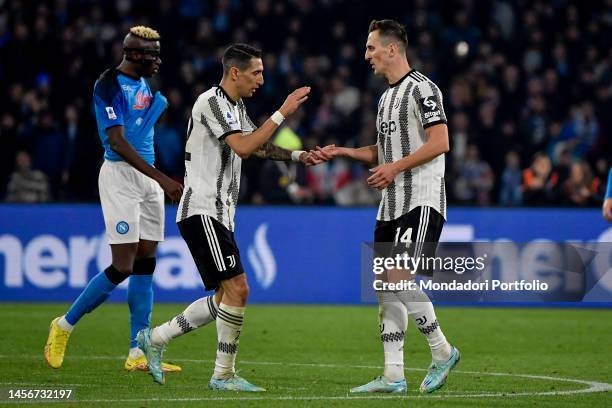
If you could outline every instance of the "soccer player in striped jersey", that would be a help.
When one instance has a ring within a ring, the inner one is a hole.
[[[242,160],[252,155],[267,159],[286,161],[299,161],[307,165],[312,164],[310,153],[299,151],[291,152],[267,142],[285,118],[295,112],[301,104],[307,100],[310,88],[302,87],[289,94],[282,106],[258,129],[249,118],[242,98],[251,97],[264,82],[261,51],[245,44],[233,44],[223,54],[223,77],[220,83],[199,96],[194,105],[189,123],[185,155],[185,190],[180,202],[176,217],[179,229],[191,252],[206,289],[217,291],[214,295],[198,299],[177,316],[157,327],[141,331],[138,336],[139,344],[147,356],[149,369],[155,381],[161,384],[165,381],[160,365],[163,351],[170,340],[216,320],[218,342],[214,372],[209,383],[209,389],[257,392],[266,390],[250,383],[236,374],[234,365],[243,323],[249,289],[234,236],[234,215],[238,199]]]
[[[118,67],[106,70],[94,84],[93,102],[99,134],[104,150],[104,160],[99,177],[99,189],[107,236],[112,251],[112,264],[90,280],[87,286],[65,314],[52,321],[44,353],[45,358],[51,367],[58,368],[62,365],[68,339],[73,328],[84,315],[92,311],[106,300],[117,285],[129,277],[128,300],[130,311],[131,341],[129,354],[124,366],[127,371],[147,370],[145,357],[136,344],[136,333],[149,325],[153,302],[152,279],[156,264],[156,251],[158,242],[163,241],[165,217],[164,212],[164,192],[173,200],[179,200],[183,186],[154,168],[154,125],[167,107],[167,99],[160,93],[152,94],[147,79],[158,72],[161,64],[160,53],[160,35],[150,27],[138,26],[130,29],[123,42],[124,56]],[[180,367],[167,364],[162,368],[167,371],[180,371]]]
[[[377,144],[358,148],[344,148],[331,145],[312,152],[316,160],[328,160],[337,156],[343,156],[374,166],[368,179],[369,186],[382,190],[374,236],[375,243],[404,244],[413,256],[433,256],[446,218],[446,202],[444,178],[444,155],[449,149],[447,122],[442,103],[442,95],[437,86],[423,74],[411,68],[406,56],[407,38],[405,29],[394,20],[375,20],[370,24],[365,55],[375,74],[384,76],[389,85],[379,101],[377,120]],[[420,386],[421,392],[433,392],[443,385],[450,371],[459,362],[460,352],[448,343],[437,320],[431,301],[419,288],[406,292],[378,292],[381,339],[385,358],[384,374],[369,383],[352,389],[351,392],[405,392],[407,388],[403,368],[403,346],[409,315],[430,345],[433,360],[428,373]],[[425,274],[429,271],[413,271]]]

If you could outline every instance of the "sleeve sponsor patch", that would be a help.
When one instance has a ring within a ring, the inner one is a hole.
[[[441,111],[440,108],[439,103],[434,96],[427,96],[419,100],[420,107],[423,113],[424,118],[427,122],[433,118],[440,119],[441,115]]]
[[[421,103],[424,112],[432,112],[438,110],[439,110],[438,104],[435,99],[435,98],[431,96],[426,96],[428,97],[421,98],[419,102]]]

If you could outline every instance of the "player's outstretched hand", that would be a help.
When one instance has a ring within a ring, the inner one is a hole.
[[[286,118],[297,110],[300,105],[306,101],[311,90],[311,88],[306,86],[307,87],[302,87],[295,90],[290,94],[287,97],[285,101],[279,110],[280,113]]]
[[[165,175],[159,183],[167,196],[174,202],[178,202],[181,198],[183,190],[183,186],[179,183],[172,179],[166,176]]]
[[[394,163],[385,164],[379,165],[371,169],[372,174],[367,180],[369,186],[381,190],[387,187],[393,181],[395,177],[399,172],[394,165]]]
[[[315,150],[311,150],[310,153],[318,160],[325,161],[329,161],[335,157],[348,156],[348,149],[343,147],[339,147],[334,144],[326,146],[322,148],[320,146],[316,146]]]
[[[307,167],[323,163],[324,161],[317,158],[310,152],[305,152],[300,155],[299,161],[303,163]]]
[[[612,197],[608,199],[604,200],[603,206],[602,208],[603,214],[604,220],[605,218],[608,222],[612,222]]]

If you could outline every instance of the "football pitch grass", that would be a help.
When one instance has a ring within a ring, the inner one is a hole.
[[[377,324],[377,309],[373,306],[362,307],[257,305],[248,307],[237,360],[238,374],[269,391],[257,394],[210,391],[206,388],[215,362],[216,332],[213,324],[182,336],[171,343],[165,354],[165,361],[181,364],[183,373],[167,373],[164,387],[153,383],[150,376],[142,372],[130,373],[123,371],[129,329],[127,304],[106,304],[90,315],[86,315],[72,333],[63,367],[55,370],[46,365],[42,353],[50,320],[66,310],[67,304],[0,304],[1,337],[0,368],[0,406],[27,405],[28,401],[7,400],[8,389],[74,389],[74,398],[68,402],[32,401],[34,406],[95,406],[140,407],[213,406],[224,407],[451,407],[612,407],[612,310],[489,308],[437,308],[438,317],[447,336],[461,351],[463,358],[442,389],[431,395],[421,395],[417,389],[431,359],[425,340],[410,322],[405,347],[405,359],[408,393],[404,395],[382,394],[348,394],[350,388],[365,383],[381,373],[383,359]],[[152,321],[160,323],[180,312],[185,304],[156,304]]]

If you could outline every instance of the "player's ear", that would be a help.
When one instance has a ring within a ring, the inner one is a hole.
[[[230,70],[230,78],[233,80],[237,80],[239,71],[240,70],[236,67],[231,67]]]

